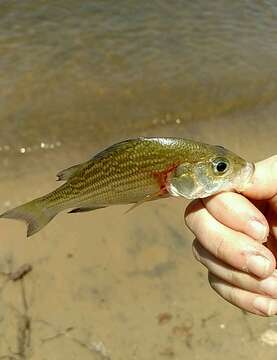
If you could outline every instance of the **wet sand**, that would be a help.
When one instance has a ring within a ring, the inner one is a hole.
[[[179,199],[166,199],[144,205],[127,214],[124,206],[108,208],[85,214],[60,214],[42,231],[30,239],[25,239],[25,225],[15,221],[1,220],[0,270],[6,273],[15,270],[25,263],[32,264],[33,270],[22,279],[17,281],[8,280],[6,275],[1,276],[0,297],[0,354],[16,359],[108,359],[112,360],[131,359],[147,360],[158,359],[248,359],[255,356],[256,359],[276,359],[277,325],[275,318],[267,319],[246,314],[222,300],[209,288],[206,272],[193,258],[191,251],[192,236],[183,224],[183,213],[187,202]],[[267,115],[274,109],[256,111],[255,115],[245,113],[243,118],[233,117],[194,124],[155,129],[159,134],[178,135],[183,134],[210,142],[223,144],[249,158],[257,160],[277,152],[275,137],[277,126]],[[70,164],[68,153],[61,147],[55,151],[56,160],[50,150],[42,155],[47,167],[38,166],[35,173],[1,181],[0,198],[8,200],[10,207],[56,187],[54,173]],[[27,167],[35,154],[27,154],[21,158]],[[263,122],[256,122],[255,118],[263,115]],[[75,161],[85,155],[75,153]],[[148,134],[152,135],[153,129],[148,129]],[[259,142],[256,137],[259,130]]]

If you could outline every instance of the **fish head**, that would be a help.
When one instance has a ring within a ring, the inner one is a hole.
[[[189,199],[204,198],[219,192],[226,191],[242,191],[249,182],[254,172],[254,164],[245,160],[237,155],[221,146],[211,146],[211,149],[198,161],[191,163],[182,163],[169,175],[167,187],[169,193],[173,196],[182,196]]]

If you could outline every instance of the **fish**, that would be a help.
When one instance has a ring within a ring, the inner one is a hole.
[[[140,137],[122,141],[114,144],[100,152],[87,161],[70,167],[57,173],[57,180],[64,182],[61,186],[47,194],[3,213],[0,218],[8,218],[22,220],[27,224],[27,237],[37,233],[59,213],[68,209],[70,213],[81,213],[120,204],[133,204],[131,210],[146,202],[172,196],[190,199],[203,198],[224,191],[242,191],[253,175],[254,169],[254,164],[245,160],[231,151],[219,145],[212,145],[195,141],[190,139],[167,137]]]

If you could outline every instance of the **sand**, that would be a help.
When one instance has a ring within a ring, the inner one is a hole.
[[[41,232],[26,241],[24,223],[1,219],[0,268],[2,274],[0,278],[0,359],[52,360],[95,359],[103,360],[204,359],[276,359],[277,323],[275,318],[263,318],[247,314],[224,301],[213,292],[208,284],[206,271],[194,259],[191,252],[192,236],[183,224],[183,214],[187,202],[179,199],[168,199],[142,205],[126,215],[124,206],[113,207],[82,214],[60,214]],[[159,129],[159,134],[178,135],[188,134],[192,137],[225,145],[253,160],[260,159],[276,152],[276,122],[271,119],[266,122],[265,110],[257,111],[255,117],[247,113],[242,117],[219,119],[206,123],[179,125]],[[30,173],[2,180],[0,192],[3,208],[14,205],[51,190],[56,186],[54,174],[70,161],[67,151],[61,147],[54,162],[52,152],[44,171],[39,166]],[[21,279],[14,281],[4,274],[17,270],[24,263],[32,264],[33,270]],[[21,157],[27,167],[32,165],[32,157]],[[261,122],[256,121],[262,113],[265,120]],[[147,132],[152,135],[157,129],[151,129]],[[74,161],[79,156],[75,152]],[[260,141],[255,138],[258,132]]]

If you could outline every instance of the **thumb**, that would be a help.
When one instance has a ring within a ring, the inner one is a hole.
[[[259,162],[255,164],[255,170],[252,178],[250,182],[242,193],[247,197],[258,200],[263,200],[272,198],[273,196],[277,194],[277,155],[276,155],[269,158]]]

